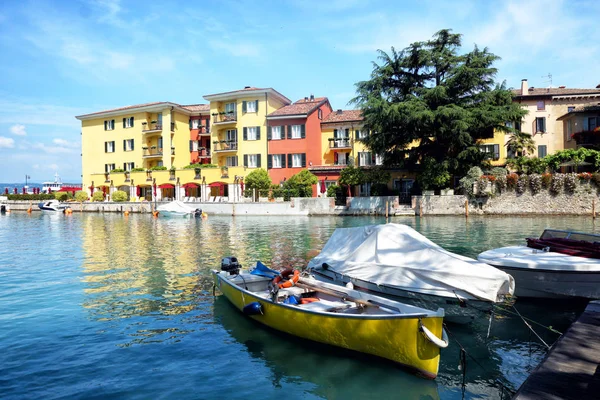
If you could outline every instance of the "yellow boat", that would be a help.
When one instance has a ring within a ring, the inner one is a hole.
[[[303,338],[389,359],[427,378],[434,379],[438,373],[440,350],[448,345],[448,339],[443,327],[444,309],[432,311],[364,293],[345,287],[326,283],[307,277],[291,276],[290,281],[298,280],[290,287],[277,287],[291,285],[284,282],[274,282],[273,276],[262,276],[236,269],[222,267],[222,271],[213,270],[215,285],[235,307],[251,318],[274,329]]]

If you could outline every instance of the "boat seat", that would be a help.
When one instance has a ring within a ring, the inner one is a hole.
[[[320,299],[321,300],[310,303],[298,305],[300,308],[316,311],[330,311],[342,309],[346,309],[352,307],[352,305],[346,303],[341,301],[331,301]]]

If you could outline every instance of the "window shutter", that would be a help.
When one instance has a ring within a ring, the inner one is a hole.
[[[126,118],[123,118],[123,128],[127,127],[126,126]]]
[[[243,130],[243,140],[246,141],[247,139],[247,127],[244,127]]]
[[[287,128],[287,138],[290,139],[292,138],[292,125],[288,125]]]
[[[351,129],[347,128],[345,130],[345,138],[349,138],[350,136],[350,130]]]
[[[271,140],[272,138],[272,128],[273,127],[269,126],[267,128],[267,140]]]
[[[305,124],[302,124],[301,127],[301,138],[305,138],[306,135],[305,130]]]
[[[193,150],[193,142],[191,139],[189,142],[189,151],[192,152]]]
[[[498,160],[500,158],[499,155],[499,144],[494,144],[494,160]]]
[[[134,148],[134,139],[131,139],[131,149],[133,152]]]
[[[244,101],[242,103],[242,112],[245,113],[247,112],[247,103],[248,102]]]
[[[192,127],[192,120],[190,117],[189,122],[189,128],[191,131]]]
[[[127,163],[123,163],[123,170],[127,171]]]
[[[376,156],[374,152],[371,153],[371,158],[372,164],[375,164],[376,158]]]
[[[283,154],[279,155],[276,155],[276,157],[279,157],[280,161],[281,168],[286,168],[285,155]]]
[[[131,117],[131,127],[134,127],[134,117]]]
[[[123,151],[126,151],[126,141],[128,140],[123,140]]]
[[[244,154],[243,159],[243,165],[244,167],[248,167],[248,155],[246,154]]]
[[[257,154],[257,168],[261,168],[261,154]]]
[[[260,126],[256,128],[256,140],[260,140]]]
[[[255,110],[258,114],[258,107],[259,101],[257,100],[255,100]]]
[[[334,129],[333,132],[334,138],[337,138],[337,134],[338,130],[336,129]]]
[[[273,165],[272,160],[273,156],[271,155],[267,155],[267,167],[268,169],[272,169],[272,163]]]
[[[301,166],[304,167],[306,167],[306,155],[307,154],[303,153],[301,159],[302,159],[301,163],[302,162]]]
[[[288,154],[287,156],[287,160],[288,168],[292,168],[292,154]]]
[[[105,153],[109,152],[108,151],[108,142],[105,142]]]
[[[115,126],[115,120],[113,120],[115,119],[111,120],[111,129],[114,130]]]
[[[542,132],[546,132],[546,117],[542,117]]]
[[[107,128],[107,122],[109,121],[104,121],[104,129],[106,132]]]
[[[355,130],[355,139],[359,139],[359,136],[360,130]]]

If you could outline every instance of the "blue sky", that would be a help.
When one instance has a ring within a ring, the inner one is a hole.
[[[182,104],[204,103],[202,95],[239,89],[245,86],[272,87],[294,101],[308,95],[328,96],[334,108],[351,108],[346,104],[355,94],[355,83],[369,78],[377,49],[403,48],[415,41],[428,40],[438,29],[449,28],[463,35],[463,51],[470,51],[475,43],[500,56],[498,81],[505,81],[509,87],[519,87],[521,79],[528,78],[529,86],[544,87],[551,85],[547,75],[552,74],[552,86],[592,88],[600,83],[599,1],[481,1],[477,0],[435,1],[304,0],[272,1],[133,1],[105,0],[27,1],[8,0],[0,3],[0,152],[0,182],[22,182],[27,174],[36,182],[49,180],[57,170],[65,182],[81,182],[80,125],[75,115],[128,105],[157,101],[170,101]]]

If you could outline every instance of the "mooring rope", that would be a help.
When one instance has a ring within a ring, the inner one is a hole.
[[[521,318],[525,324],[530,330],[530,331],[534,333],[537,338],[545,345],[548,350],[551,348],[537,333],[533,328],[518,311],[513,305],[512,307],[515,311],[520,318],[521,316]]]

